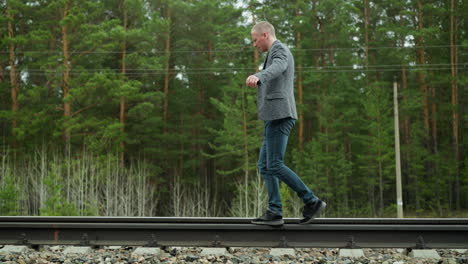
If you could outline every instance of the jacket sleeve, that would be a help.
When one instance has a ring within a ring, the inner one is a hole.
[[[255,74],[254,75],[259,78],[259,85],[268,81],[274,79],[284,72],[286,69],[288,65],[288,61],[287,52],[285,48],[281,45],[278,45],[275,49],[270,52],[272,52],[271,56],[272,62],[268,67],[261,71]]]

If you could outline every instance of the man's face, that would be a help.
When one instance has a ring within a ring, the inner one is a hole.
[[[268,37],[268,34],[265,32],[261,34],[259,34],[256,32],[251,32],[251,35],[254,47],[258,49],[261,52],[266,52],[268,49],[267,41]]]

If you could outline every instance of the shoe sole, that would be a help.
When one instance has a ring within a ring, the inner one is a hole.
[[[304,225],[312,223],[314,219],[318,216],[319,216],[319,215],[324,208],[325,210],[326,204],[327,203],[323,202],[322,203],[320,207],[314,215],[308,220],[304,222],[298,224],[303,225]]]
[[[282,225],[284,224],[284,220],[282,219],[280,220],[273,221],[267,222],[263,221],[259,222],[261,221],[251,221],[252,224],[261,225],[278,226]]]

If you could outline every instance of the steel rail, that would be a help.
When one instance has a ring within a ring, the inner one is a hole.
[[[216,247],[300,247],[329,248],[468,248],[468,218],[445,219],[441,218],[418,219],[366,218],[319,218],[309,225],[297,225],[298,219],[285,218],[285,225],[278,227],[252,225],[248,218],[183,218],[161,217],[0,217],[0,244],[53,245],[79,245],[102,246],[110,245],[129,246],[193,246]]]

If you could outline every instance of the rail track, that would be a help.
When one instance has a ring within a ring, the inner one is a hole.
[[[2,216],[0,220],[0,244],[19,245],[74,245],[107,246],[115,245],[124,246],[192,246],[215,247],[295,247],[334,248],[468,248],[468,218],[448,219],[415,219],[331,218],[319,218],[311,225],[297,225],[298,219],[285,219],[285,225],[278,227],[252,225],[248,218],[177,218],[155,217],[10,217]]]

